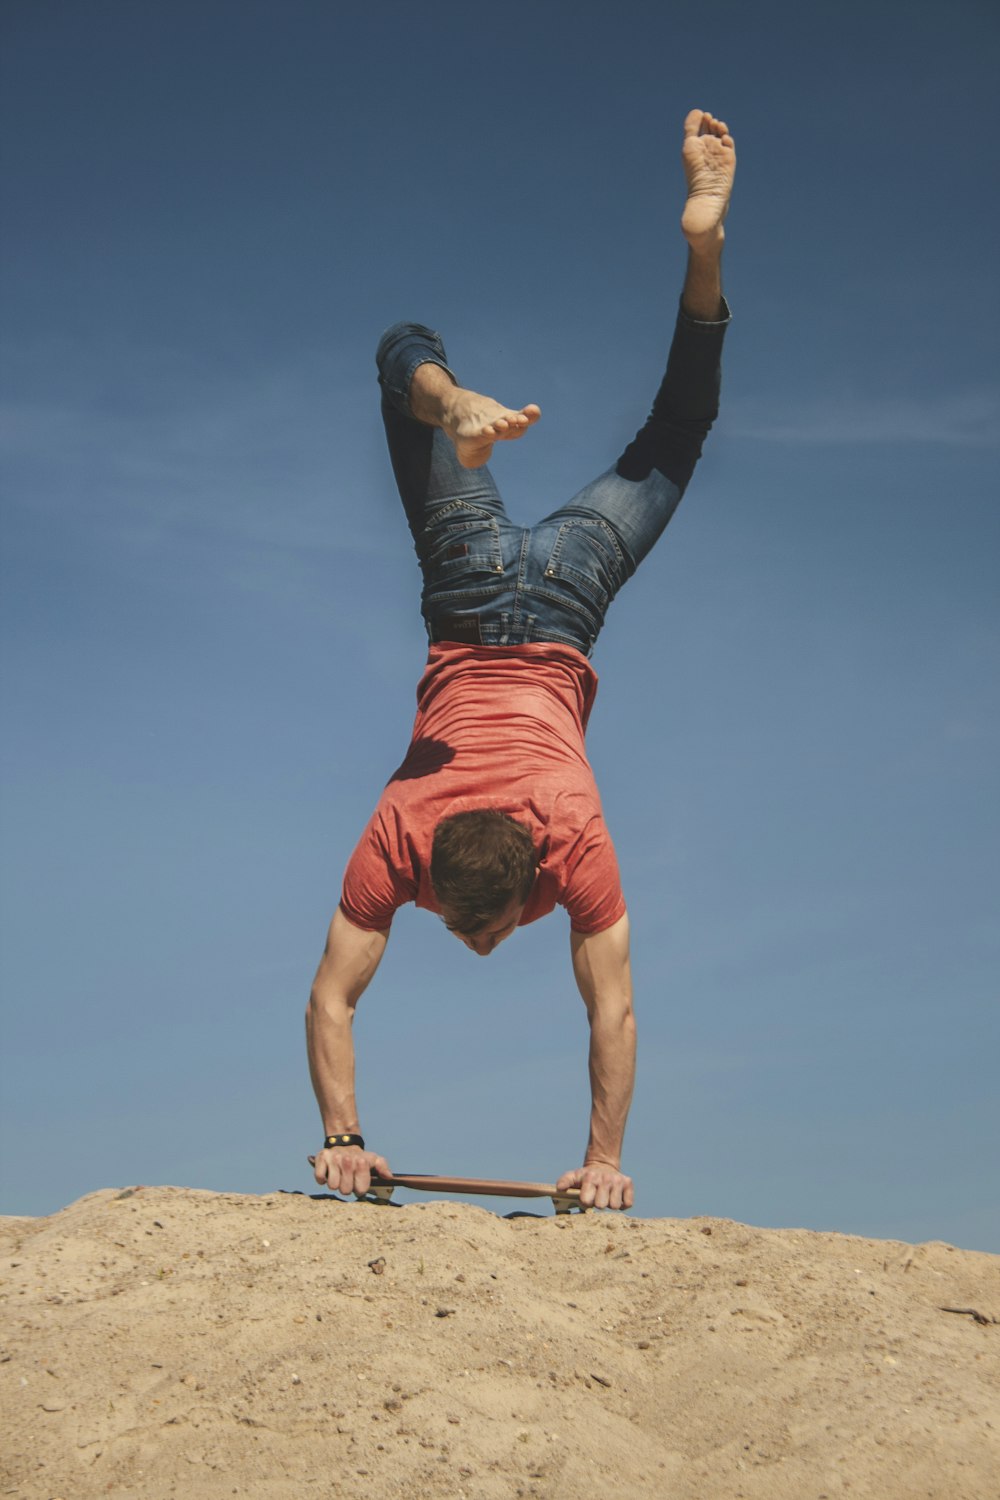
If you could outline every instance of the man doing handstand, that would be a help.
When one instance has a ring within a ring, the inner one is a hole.
[[[720,290],[723,230],[735,169],[735,147],[725,123],[694,109],[685,120],[682,152],[688,191],[681,223],[688,246],[687,270],[667,369],[648,420],[612,468],[532,528],[511,524],[486,464],[496,441],[520,438],[541,416],[535,404],[515,410],[457,385],[438,335],[419,324],[397,324],[384,334],[377,352],[383,416],[392,465],[423,574],[422,609],[430,644],[411,744],[350,859],[307,1011],[308,1061],[327,1139],[315,1160],[315,1180],[343,1193],[367,1193],[373,1172],[390,1175],[386,1159],[364,1147],[355,1096],[352,1024],[355,1007],[383,956],[394,911],[408,900],[437,914],[472,952],[485,957],[518,928],[562,905],[569,911],[572,967],[589,1019],[592,1110],[584,1165],[562,1174],[558,1187],[579,1187],[581,1205],[622,1209],[633,1203],[633,1181],[621,1171],[622,1143],[633,1088],[635,1049],[628,920],[614,852],[583,741],[598,682],[589,660],[609,603],[659,538],[685,491],[718,408],[721,348],[730,313]]]

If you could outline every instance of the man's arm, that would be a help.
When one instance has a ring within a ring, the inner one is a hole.
[[[623,1137],[634,1085],[636,1031],[632,1006],[628,914],[604,931],[593,934],[571,933],[571,952],[575,978],[586,1007],[590,1026],[589,1068],[592,1100],[589,1139],[583,1167],[563,1174],[557,1185],[561,1188],[579,1186],[583,1206],[629,1208],[633,1201],[633,1181],[620,1170]]]
[[[390,931],[368,931],[354,926],[338,907],[330,926],[326,947],[315,978],[306,1015],[307,1046],[311,1078],[322,1118],[325,1135],[345,1133],[361,1134],[355,1095],[355,1058],[352,1033],[356,1004],[380,964]],[[320,1150],[315,1159],[316,1182],[325,1183],[334,1191],[362,1195],[369,1190],[372,1168],[384,1175],[391,1175],[389,1166],[383,1157],[355,1146]]]

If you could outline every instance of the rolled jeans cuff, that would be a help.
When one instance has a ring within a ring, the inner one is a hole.
[[[684,310],[682,294],[679,306],[679,317],[685,324],[708,329],[725,328],[732,320],[731,310],[725,296],[719,294],[722,308],[722,316],[717,319],[707,320],[694,318]]]
[[[434,363],[446,371],[458,383],[447,363],[443,341],[434,330],[416,323],[401,322],[393,325],[384,332],[379,342],[376,353],[379,383],[385,397],[394,408],[407,416],[412,417],[409,399],[410,386],[414,372],[422,363]]]

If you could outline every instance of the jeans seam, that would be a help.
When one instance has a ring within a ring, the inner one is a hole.
[[[434,510],[432,516],[425,524],[424,533],[431,531],[439,524],[440,520],[456,510],[461,509],[473,512],[478,517],[489,521],[499,534],[499,523],[496,516],[490,511],[469,501],[465,497],[445,502]]]
[[[538,597],[546,599],[579,615],[590,623],[593,623],[593,614],[586,606],[575,601],[565,595],[543,589],[536,586],[530,590],[531,597]]]
[[[557,560],[562,550],[564,535],[570,528],[585,526],[597,526],[607,534],[619,563],[625,564],[623,544],[608,519],[594,515],[590,517],[570,517],[561,523],[549,562]]]
[[[444,601],[451,601],[470,598],[485,599],[492,599],[501,595],[506,591],[503,584],[479,588],[452,589],[445,591],[434,589],[424,591],[423,604],[430,602],[436,605]]]
[[[523,528],[514,589],[514,598],[512,612],[512,630],[517,630],[519,623],[522,596],[524,592],[525,578],[530,545],[531,532],[530,528]]]

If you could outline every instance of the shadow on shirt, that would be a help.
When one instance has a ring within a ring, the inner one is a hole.
[[[447,743],[431,738],[414,740],[411,745],[404,761],[391,776],[388,785],[398,781],[415,779],[434,774],[442,769],[455,758],[455,749]]]

